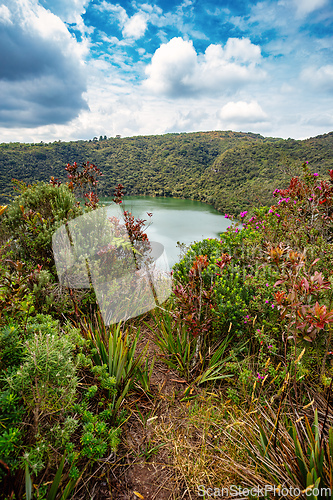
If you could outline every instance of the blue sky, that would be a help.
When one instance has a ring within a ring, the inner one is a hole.
[[[29,142],[89,139],[95,136],[126,136],[213,130],[230,130],[259,133],[265,136],[301,139],[333,131],[333,2],[329,0],[278,0],[248,1],[158,0],[154,2],[94,0],[0,0],[0,142]]]

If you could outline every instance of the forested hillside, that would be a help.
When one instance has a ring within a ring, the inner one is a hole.
[[[288,139],[266,138],[257,134],[215,131],[211,132],[168,134],[157,136],[141,136],[125,138],[114,138],[86,141],[28,144],[14,143],[0,144],[0,202],[7,202],[13,193],[13,185],[11,181],[14,178],[30,183],[38,181],[48,181],[52,175],[64,181],[66,177],[65,167],[67,163],[82,163],[88,161],[97,165],[103,172],[104,176],[99,183],[99,195],[112,195],[114,186],[120,182],[124,185],[128,194],[144,194],[158,196],[171,196],[196,199],[212,204],[219,210],[235,214],[253,205],[272,203],[271,193],[277,186],[286,185],[290,177],[304,161],[309,161],[311,168],[323,173],[333,166],[333,132],[303,141]]]

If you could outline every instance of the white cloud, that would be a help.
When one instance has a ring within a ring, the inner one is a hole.
[[[136,40],[142,37],[147,29],[147,21],[148,17],[146,13],[138,12],[128,19],[128,21],[124,23],[124,26],[122,32],[123,36],[126,37],[132,38]]]
[[[333,91],[333,65],[325,65],[319,68],[311,67],[304,69],[301,73],[301,79],[309,85],[314,88],[323,91]]]
[[[1,90],[0,123],[8,127],[23,126],[27,127],[50,123],[64,123],[77,115],[79,111],[87,106],[82,95],[86,88],[85,77],[83,73],[82,52],[82,46],[75,41],[62,21],[56,16],[42,7],[34,0],[2,0],[10,13],[12,23],[4,25],[0,33],[0,86]]]
[[[128,38],[135,40],[140,39],[144,35],[146,31],[148,26],[148,22],[150,15],[151,9],[149,9],[149,15],[146,11],[140,10],[131,17],[129,17],[126,11],[123,7],[118,4],[114,5],[110,4],[103,0],[103,2],[95,7],[98,10],[102,12],[109,12],[111,16],[111,20],[114,19],[116,20],[122,32],[123,37]],[[147,10],[145,4],[144,6],[145,10]]]
[[[256,63],[260,62],[261,56],[261,50],[259,46],[254,44],[247,38],[241,38],[243,39],[235,38],[229,38],[226,44],[224,51],[225,59],[230,60],[234,60],[238,62],[247,62]]]
[[[118,24],[119,28],[122,32],[123,37],[128,38],[133,40],[137,40],[143,37],[150,25],[160,28],[171,28],[186,36],[190,36],[197,39],[208,40],[208,38],[205,34],[194,27],[194,2],[190,0],[186,0],[172,10],[164,13],[160,6],[145,3],[141,4],[131,1],[132,5],[137,11],[133,16],[129,17],[126,10],[119,4],[113,4],[109,3],[105,0],[93,7],[101,12],[110,14],[110,21]],[[167,34],[163,31],[159,31],[158,35],[163,42]]]
[[[300,39],[304,42],[307,38],[306,34],[300,32],[300,27],[304,24],[306,16],[313,13],[313,19],[307,19],[313,22],[316,16],[322,14],[319,10],[328,4],[330,0],[261,0],[249,6],[249,15],[231,16],[229,21],[245,33],[249,32],[261,38],[265,31],[271,32],[275,30],[277,35],[275,41],[273,36],[274,43],[280,42],[281,46],[285,45],[285,50],[289,51],[289,45],[293,46],[294,42],[293,38]],[[269,32],[267,39],[273,41]],[[322,22],[323,19],[317,18],[317,22]]]
[[[262,109],[260,105],[255,101],[247,102],[241,101],[236,102],[229,102],[223,106],[219,113],[219,117],[224,121],[229,122],[240,124],[245,124],[261,122],[267,121],[267,115]]]
[[[297,15],[301,17],[305,16],[316,10],[321,8],[327,4],[327,0],[292,0],[297,10]]]
[[[191,41],[186,41],[179,37],[176,37],[166,44],[162,44],[156,51],[153,57],[150,65],[146,68],[146,72],[149,77],[145,84],[146,88],[159,94],[176,95],[186,93],[191,87],[192,78],[196,70],[197,62],[197,55]]]
[[[220,94],[237,88],[252,81],[261,80],[265,77],[265,72],[257,67],[261,59],[260,47],[254,44],[248,39],[229,38],[225,46],[212,44],[208,46],[204,54],[198,55],[194,49],[192,41],[183,40],[180,36],[160,46],[152,57],[151,64],[147,66],[146,71],[148,78],[143,84],[146,88],[158,94],[162,94],[174,97],[184,97],[202,93],[216,93]]]
[[[0,23],[5,24],[12,24],[11,16],[11,12],[10,11],[6,5],[0,5]]]
[[[128,20],[128,16],[126,11],[123,7],[118,4],[115,5],[107,2],[104,0],[100,3],[101,4],[95,5],[95,9],[103,13],[108,12],[110,13],[111,19],[113,18],[119,23],[122,28],[124,25]]]
[[[85,13],[86,7],[89,4],[90,0],[40,0],[41,5],[49,10],[57,16],[63,21],[69,23],[74,23],[81,24],[81,15]]]

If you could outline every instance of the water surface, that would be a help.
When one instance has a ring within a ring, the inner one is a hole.
[[[126,196],[121,206],[125,210],[130,211],[135,217],[139,217],[146,220],[150,224],[146,232],[150,240],[159,242],[163,244],[168,257],[170,267],[179,260],[180,251],[177,247],[177,242],[184,243],[188,245],[196,241],[200,241],[205,238],[214,238],[219,237],[219,234],[225,231],[230,224],[229,220],[211,206],[197,201],[174,198],[170,198],[143,196]],[[112,209],[115,205],[110,198],[105,198],[100,201],[110,206],[109,209],[111,215]],[[147,212],[154,214],[151,218],[147,216]]]

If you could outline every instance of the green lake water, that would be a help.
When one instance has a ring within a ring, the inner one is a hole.
[[[188,245],[192,243],[209,237],[214,238],[218,237],[220,233],[224,232],[230,224],[230,221],[222,214],[209,205],[197,201],[174,198],[168,198],[144,196],[126,196],[121,206],[125,210],[130,211],[135,217],[139,217],[146,220],[151,223],[146,232],[150,240],[163,243],[170,267],[179,260],[179,248],[177,248],[177,242],[184,243]],[[112,207],[116,206],[110,199],[106,198],[100,200],[102,204],[110,205],[109,211],[112,215]],[[147,212],[154,214],[150,219],[147,215]]]

